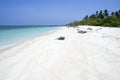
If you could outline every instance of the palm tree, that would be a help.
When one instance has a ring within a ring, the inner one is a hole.
[[[100,10],[99,15],[99,16],[102,20],[104,17],[102,10]]]
[[[104,11],[104,17],[106,17],[110,14],[108,14],[108,10],[106,8]]]
[[[119,16],[119,12],[116,11],[115,14],[118,18]]]
[[[118,17],[120,20],[120,9],[118,12]]]
[[[88,19],[88,15],[87,14],[84,18],[84,20],[87,20]]]
[[[89,16],[87,14],[84,18],[84,21],[85,19],[87,26],[89,21]]]
[[[118,12],[120,13],[120,9]]]
[[[111,16],[114,16],[115,13],[113,12],[112,11]]]
[[[100,17],[99,16],[99,14],[97,10],[96,12],[96,18]]]

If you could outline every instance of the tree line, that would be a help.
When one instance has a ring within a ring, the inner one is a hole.
[[[96,11],[96,13],[91,15],[87,15],[80,21],[75,21],[68,24],[66,25],[68,26],[72,26],[85,25],[100,26],[116,27],[120,27],[120,10],[114,12],[108,13],[110,12],[106,9],[104,10]]]

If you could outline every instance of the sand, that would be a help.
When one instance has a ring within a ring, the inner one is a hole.
[[[100,29],[100,27],[88,26],[80,26],[82,27],[78,29],[83,29],[88,31],[84,34],[78,33],[76,28],[63,28],[55,32],[48,35],[43,36],[24,43],[10,49],[0,54],[0,80],[119,80],[120,78],[120,28],[104,28]],[[59,36],[64,36],[66,40],[57,40],[56,38],[61,37]],[[94,29],[92,30],[87,30],[88,27]]]

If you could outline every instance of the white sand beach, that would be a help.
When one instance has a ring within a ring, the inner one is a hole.
[[[88,31],[87,32],[87,33],[82,34],[77,32],[77,28],[63,28],[57,31],[30,41],[19,45],[8,50],[7,50],[0,54],[0,80],[120,80],[120,28],[111,28],[105,27],[103,28],[91,26],[82,26],[78,29],[83,29]],[[61,37],[59,36],[64,36],[66,40],[57,40],[56,38]],[[88,27],[93,29],[92,30],[88,30],[87,29]]]

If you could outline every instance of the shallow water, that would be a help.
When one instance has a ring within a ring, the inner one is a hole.
[[[57,26],[1,26],[0,29],[0,46],[3,46],[12,44],[16,43],[29,39],[33,37],[36,37],[49,32],[58,28]]]

